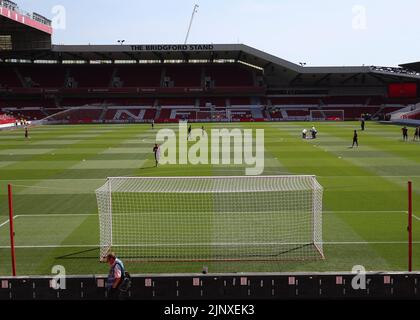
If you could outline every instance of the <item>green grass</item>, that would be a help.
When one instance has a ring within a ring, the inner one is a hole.
[[[84,126],[46,126],[30,129],[31,140],[25,141],[22,131],[0,132],[0,275],[10,275],[9,226],[7,222],[7,183],[13,184],[17,254],[17,270],[19,275],[46,275],[51,273],[51,268],[57,264],[65,266],[68,274],[104,274],[108,266],[98,263],[99,223],[94,190],[103,185],[108,176],[207,176],[244,175],[245,166],[203,165],[198,166],[176,165],[153,168],[154,160],[151,151],[156,132],[147,125],[88,125]],[[207,129],[214,127],[265,129],[265,175],[288,174],[315,174],[325,189],[324,196],[323,234],[326,259],[322,261],[267,263],[128,263],[129,270],[133,273],[200,272],[204,264],[209,266],[210,272],[307,271],[350,271],[354,265],[364,265],[368,270],[383,271],[398,271],[407,269],[407,180],[414,182],[414,204],[416,217],[420,217],[420,142],[401,142],[400,127],[368,123],[367,131],[359,133],[360,148],[350,149],[352,131],[359,128],[358,123],[320,123],[316,125],[320,133],[317,141],[301,141],[300,132],[308,123],[231,124],[206,124]],[[416,218],[414,224],[414,253],[414,268],[420,270],[420,220]],[[208,228],[202,230],[203,238],[213,238],[224,226],[211,227],[211,221],[205,218]],[[161,225],[162,239],[170,241],[170,223]],[[187,227],[185,237],[194,237],[192,230]],[[167,126],[159,125],[157,130]],[[148,229],[157,227],[151,224]]]

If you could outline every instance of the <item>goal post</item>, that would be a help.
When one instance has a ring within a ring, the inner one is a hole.
[[[104,258],[108,252],[112,251],[125,260],[147,262],[228,261],[270,261],[324,259],[322,236],[322,203],[323,189],[314,176],[262,176],[256,177],[135,177],[108,178],[105,184],[96,191],[100,224],[100,259]]]
[[[196,122],[227,122],[231,121],[231,118],[227,109],[223,109],[225,110],[201,110],[197,111],[196,116]]]
[[[311,110],[310,113],[310,121],[344,121],[345,119],[345,115],[344,110]]]

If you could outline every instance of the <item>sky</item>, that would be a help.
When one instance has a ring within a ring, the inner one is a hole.
[[[221,0],[83,0],[14,0],[22,10],[39,13],[53,20],[55,28],[53,38],[53,44],[117,44],[117,40],[124,39],[127,44],[165,44],[184,43],[194,4],[198,4],[199,8],[194,19],[188,43],[197,44],[229,44],[242,43],[295,63],[304,62],[309,66],[359,66],[363,65],[396,66],[403,63],[420,61],[420,25],[418,17],[420,13],[420,0]]]

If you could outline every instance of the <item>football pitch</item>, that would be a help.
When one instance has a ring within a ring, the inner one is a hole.
[[[420,270],[420,142],[402,142],[400,126],[369,123],[365,132],[359,131],[359,148],[350,148],[354,129],[359,130],[359,123],[355,122],[315,123],[319,133],[317,140],[301,140],[301,131],[305,127],[309,128],[312,123],[261,123],[205,124],[206,129],[216,128],[265,129],[265,175],[315,175],[324,188],[323,219],[323,236],[325,260],[276,262],[226,262],[220,263],[186,262],[182,263],[166,262],[130,262],[126,264],[131,273],[201,272],[204,265],[209,267],[209,272],[282,272],[351,271],[354,265],[361,265],[371,271],[407,271],[407,223],[407,181],[413,181],[414,218],[413,223],[414,247],[414,269]],[[99,221],[95,190],[103,185],[108,177],[143,176],[241,176],[245,174],[245,165],[173,165],[154,167],[153,148],[157,130],[178,126],[159,124],[153,129],[148,125],[102,125],[42,126],[30,129],[30,140],[24,140],[23,130],[0,132],[0,275],[11,275],[7,194],[7,185],[12,183],[14,192],[14,221],[18,275],[50,275],[53,265],[65,266],[67,274],[105,274],[109,268],[99,262]],[[162,241],[170,239],[169,232],[183,232],[175,225],[162,227]],[[204,220],[199,231],[212,237]],[[201,124],[193,124],[193,128],[201,128]]]

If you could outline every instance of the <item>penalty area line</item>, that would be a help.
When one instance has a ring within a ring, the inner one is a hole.
[[[98,214],[21,214],[17,216],[14,217],[30,218],[31,217],[37,218],[52,217],[85,217],[94,216],[98,216]]]
[[[8,224],[9,224],[10,220],[11,219],[7,219],[4,223],[0,224],[0,228]],[[17,215],[13,217],[13,220],[15,220],[19,217],[21,216]]]
[[[339,246],[344,245],[348,246],[353,245],[406,245],[408,241],[371,241],[373,242],[365,241],[350,241],[346,242],[344,241],[342,242],[323,242],[323,245],[330,246]],[[100,248],[100,245],[26,245],[21,245],[19,246],[15,246],[15,248],[20,249],[44,249],[67,248]],[[132,247],[150,248],[151,247],[161,247],[170,246],[167,244],[157,244],[153,245],[136,245]],[[190,245],[182,244],[170,244],[171,247],[179,246],[183,247],[190,246],[198,246],[195,244],[188,244]],[[9,249],[11,246],[0,246],[0,249]],[[420,240],[412,243],[415,244],[420,244]],[[242,244],[233,244],[237,246]],[[227,246],[227,244],[223,244],[223,246]],[[126,245],[121,247],[127,247]]]

